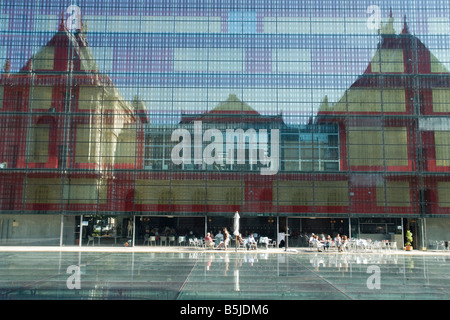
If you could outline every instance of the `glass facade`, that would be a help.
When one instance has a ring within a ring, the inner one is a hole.
[[[442,0],[269,1],[109,0],[52,1],[0,0],[0,60],[3,65],[0,84],[0,244],[53,245],[147,245],[151,234],[175,236],[174,244],[191,235],[204,236],[207,231],[215,233],[224,226],[232,230],[234,211],[240,211],[242,230],[277,239],[289,229],[291,245],[304,245],[305,234],[313,232],[402,241],[405,230],[413,230],[415,247],[430,248],[450,235],[450,72],[450,3]]]

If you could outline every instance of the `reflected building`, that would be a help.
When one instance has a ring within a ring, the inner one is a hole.
[[[138,32],[131,23],[136,16],[114,16],[130,23],[102,32],[101,17],[87,13],[85,18],[92,31],[82,24],[79,29],[68,30],[64,15],[59,21],[58,31],[25,61],[21,69],[14,71],[8,58],[1,77],[0,141],[0,241],[4,244],[86,245],[92,236],[95,244],[122,245],[126,240],[135,245],[147,244],[149,235],[165,233],[181,236],[203,236],[207,230],[216,233],[223,227],[232,228],[234,211],[241,213],[241,233],[254,233],[280,241],[282,233],[289,227],[291,245],[305,245],[304,234],[341,234],[402,243],[404,230],[413,229],[416,247],[425,247],[445,238],[450,228],[448,194],[450,189],[449,162],[450,75],[444,60],[440,61],[410,28],[405,17],[398,33],[392,11],[371,39],[376,39],[376,47],[367,51],[368,40],[346,25],[351,36],[340,46],[330,38],[324,20],[328,11],[318,9],[316,20],[304,20],[300,11],[255,10],[191,9],[169,14],[164,6],[148,6]],[[332,50],[314,42],[312,35],[319,35],[337,46]],[[332,57],[334,50],[343,50],[346,61],[336,61]],[[111,45],[98,46],[102,35],[112,39]],[[175,30],[169,28],[169,17],[175,17]],[[343,20],[329,18],[334,21],[337,33]],[[134,34],[139,44],[130,45],[130,34]],[[356,78],[340,74],[357,72]]]
[[[40,243],[56,245],[62,241],[59,225],[63,217],[65,234],[64,242],[75,243],[75,237],[79,237],[80,213],[91,215],[112,210],[110,206],[116,207],[107,199],[114,193],[114,171],[141,169],[143,153],[143,127],[148,121],[143,103],[137,97],[131,101],[126,101],[108,76],[98,71],[95,59],[89,47],[84,30],[69,31],[62,19],[58,31],[47,44],[28,60],[27,64],[16,73],[9,72],[8,60],[1,78],[2,98],[2,140],[0,152],[3,164],[1,175],[2,241],[7,242],[29,244]]]

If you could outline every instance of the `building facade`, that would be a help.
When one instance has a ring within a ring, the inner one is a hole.
[[[385,1],[369,6],[365,1],[299,2],[282,1],[239,3],[229,1],[198,2],[166,1],[88,1],[32,4],[22,1],[1,3],[4,69],[1,76],[0,141],[0,245],[85,245],[93,240],[95,245],[147,244],[149,234],[185,236],[202,236],[208,231],[217,232],[224,227],[232,229],[234,212],[240,211],[242,233],[250,232],[280,240],[288,229],[290,245],[305,245],[305,235],[312,233],[349,236],[402,242],[406,230],[414,231],[414,247],[433,248],[450,234],[450,142],[449,3],[441,1]]]

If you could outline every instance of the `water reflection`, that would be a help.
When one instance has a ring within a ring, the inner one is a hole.
[[[248,252],[190,252],[168,253],[101,253],[97,252],[59,253],[0,253],[0,299],[193,299],[363,299],[368,297],[382,299],[438,298],[449,299],[450,283],[447,273],[450,263],[450,255],[417,255],[364,253],[346,254],[279,254]],[[366,283],[372,274],[368,272],[373,265],[380,271],[381,285],[380,290],[371,290]],[[80,290],[69,289],[67,279],[74,274],[66,272],[71,265],[79,267]]]
[[[339,270],[343,268],[348,268],[349,265],[367,265],[369,264],[384,265],[388,264],[393,265],[399,265],[399,254],[388,254],[390,255],[382,254],[329,254],[325,255],[321,254],[317,254],[310,257],[309,261],[314,269],[318,271],[322,268],[335,268]]]

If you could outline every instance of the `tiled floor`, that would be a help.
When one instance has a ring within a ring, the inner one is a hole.
[[[423,299],[450,299],[450,254],[436,254],[412,255],[400,253],[322,253],[308,252],[296,253],[259,250],[255,252],[226,252],[190,250],[173,251],[169,252],[111,251],[48,251],[36,252],[0,251],[0,299],[162,299],[166,300],[229,299],[266,299],[270,300],[313,299],[393,299],[400,300]],[[71,272],[70,266],[81,273]]]

